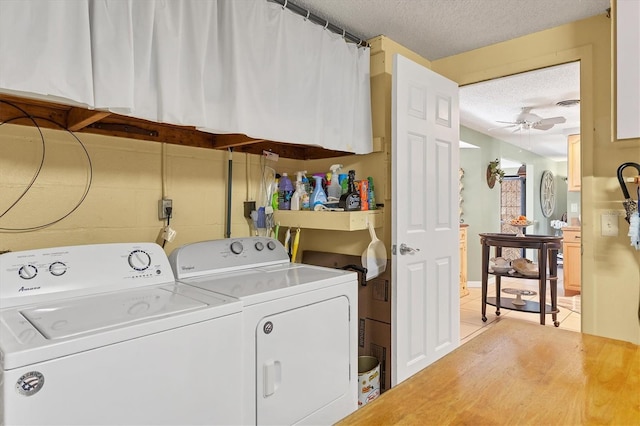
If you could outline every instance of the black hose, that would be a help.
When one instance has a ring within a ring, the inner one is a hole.
[[[228,148],[229,152],[228,168],[227,189],[227,203],[226,224],[226,228],[225,237],[230,239],[231,235],[231,221],[232,199],[232,156],[233,148]]]

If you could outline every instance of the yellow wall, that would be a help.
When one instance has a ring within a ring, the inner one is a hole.
[[[34,232],[0,233],[0,250],[20,250],[69,245],[111,242],[156,241],[163,224],[158,218],[157,204],[162,195],[163,169],[162,154],[163,144],[85,134],[76,134],[85,145],[91,159],[93,174],[91,188],[85,200],[76,211],[55,225]],[[221,238],[225,235],[227,153],[222,151],[165,144],[166,195],[173,200],[174,216],[170,224],[178,232],[175,241],[166,245],[167,253],[181,244],[213,238]],[[46,159],[41,172],[33,187],[17,206],[0,218],[0,228],[24,228],[46,223],[63,215],[71,209],[81,197],[87,181],[88,166],[82,149],[67,132],[44,129]],[[4,124],[0,128],[0,215],[20,195],[33,175],[41,157],[41,141],[35,128]],[[257,189],[260,172],[258,156],[235,153],[233,157],[233,207],[232,236],[247,236],[250,228],[243,216],[243,201],[247,199],[246,165],[249,160],[252,193]]]
[[[463,85],[577,60],[581,60],[582,205],[582,239],[583,245],[582,268],[582,331],[587,333],[640,343],[640,324],[638,308],[640,297],[640,253],[629,247],[628,224],[621,217],[619,221],[619,237],[600,237],[600,216],[604,211],[615,210],[622,211],[622,194],[616,178],[616,170],[621,163],[628,161],[640,162],[640,139],[615,141],[612,135],[614,93],[612,87],[612,21],[603,15],[595,17],[432,62],[433,70]]]
[[[49,227],[29,232],[0,232],[0,251],[9,250],[15,251],[58,246],[120,242],[157,241],[164,222],[158,219],[157,204],[161,196],[164,179],[167,197],[173,200],[174,215],[170,224],[177,232],[176,239],[164,247],[167,254],[182,244],[225,237],[226,221],[228,152],[222,151],[78,133],[76,135],[85,145],[92,164],[92,183],[86,198],[78,208],[65,219]],[[46,153],[42,171],[25,197],[10,211],[0,218],[0,228],[26,228],[45,224],[68,213],[82,197],[88,177],[88,164],[82,148],[67,131],[43,129]],[[37,130],[32,127],[5,124],[0,126],[0,216],[20,196],[36,170],[42,156],[42,144]],[[233,153],[232,220],[231,237],[242,237],[250,235],[249,223],[244,217],[243,201],[257,199],[262,173],[260,156],[240,153]],[[385,191],[384,153],[319,160],[303,161],[282,158],[266,163],[279,173],[286,172],[294,179],[296,170],[308,170],[308,176],[315,172],[328,172],[331,164],[342,163],[345,171],[355,168],[358,180],[373,175],[376,188],[383,195]],[[304,249],[361,255],[370,241],[368,231],[339,232],[303,229],[301,235],[298,262]],[[285,228],[280,230],[280,241],[284,239]],[[382,195],[377,202],[385,202]]]

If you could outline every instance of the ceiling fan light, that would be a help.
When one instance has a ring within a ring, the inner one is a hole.
[[[556,103],[556,106],[563,107],[574,107],[579,105],[580,104],[580,100],[578,99],[572,99],[568,100],[563,100]]]

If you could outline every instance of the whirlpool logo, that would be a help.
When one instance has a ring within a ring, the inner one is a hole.
[[[23,286],[18,289],[19,293],[20,292],[30,291],[37,290],[41,288],[40,286],[34,287],[25,287]]]

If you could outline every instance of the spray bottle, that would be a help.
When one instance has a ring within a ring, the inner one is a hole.
[[[327,193],[328,197],[334,198],[338,200],[342,194],[342,189],[339,180],[339,172],[343,166],[340,164],[335,164],[330,166],[331,174],[331,180],[330,184],[327,189]]]
[[[317,204],[323,204],[327,202],[327,197],[322,185],[323,175],[314,175],[315,181],[315,187],[313,192],[310,198],[310,208],[313,210]]]
[[[291,210],[301,210],[302,204],[303,193],[306,193],[302,179],[306,171],[299,171],[295,174],[297,175],[295,186],[295,190],[292,196],[291,201]]]

